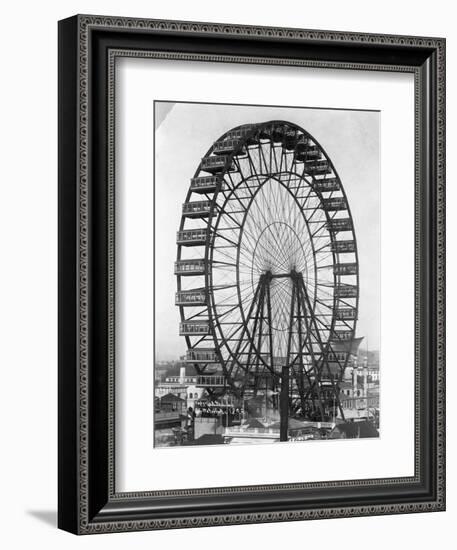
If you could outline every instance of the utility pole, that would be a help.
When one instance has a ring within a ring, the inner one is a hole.
[[[282,366],[281,382],[280,403],[280,441],[288,441],[288,425],[289,403],[289,366]]]

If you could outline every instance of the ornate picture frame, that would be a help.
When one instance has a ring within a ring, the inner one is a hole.
[[[445,275],[444,271],[445,131],[445,39],[433,38],[140,19],[79,15],[59,21],[59,503],[58,522],[61,529],[80,534],[331,518],[367,515],[438,511],[445,510]],[[114,231],[115,61],[120,57],[244,64],[253,70],[259,65],[267,65],[407,73],[414,75],[415,163],[415,406],[414,476],[404,477],[340,480],[210,488],[157,490],[147,486],[143,492],[116,492],[114,471],[115,441],[114,311],[115,307]]]

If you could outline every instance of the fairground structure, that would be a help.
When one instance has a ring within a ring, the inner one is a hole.
[[[175,270],[177,281],[176,304],[180,310],[180,333],[187,342],[186,362],[197,374],[198,385],[214,400],[230,400],[249,414],[260,407],[264,425],[277,423],[281,442],[290,438],[291,424],[302,421],[316,426],[346,422],[348,396],[341,392],[345,374],[357,355],[359,339],[355,337],[359,296],[359,277],[357,245],[353,219],[341,180],[331,160],[322,147],[305,129],[287,121],[271,121],[234,127],[214,142],[201,160],[190,182],[177,235],[177,255]]]

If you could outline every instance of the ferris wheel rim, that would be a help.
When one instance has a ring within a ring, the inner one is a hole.
[[[275,125],[282,125],[293,128],[312,140],[317,146],[320,152],[328,162],[331,169],[339,184],[339,189],[346,203],[346,209],[352,224],[351,234],[355,244],[355,261],[358,266],[358,255],[356,241],[356,236],[354,228],[352,215],[346,193],[339,176],[330,158],[325,150],[311,134],[296,124],[286,121],[273,120],[266,122],[252,125],[252,129],[240,143],[239,149],[246,145],[247,141],[263,129],[270,128]],[[205,287],[208,292],[211,292],[212,286],[209,279],[212,268],[210,260],[210,250],[214,250],[210,245],[210,236],[208,231],[205,247],[204,259],[208,267],[205,276]],[[208,229],[212,221],[215,216],[219,217],[221,215],[216,213],[214,206],[220,190],[218,189],[214,195],[212,201],[212,206],[209,218]],[[235,130],[245,127],[247,125],[241,125],[231,129],[221,136],[215,143],[222,141],[228,135]],[[359,275],[357,270],[356,280],[357,294],[355,309],[358,310],[359,289]],[[207,307],[210,320],[213,313],[210,300]],[[213,154],[214,143],[209,149],[204,158]],[[198,177],[202,170],[200,163],[195,173],[194,177]],[[181,219],[180,230],[184,228],[186,220],[183,215]],[[215,330],[213,336],[215,347],[219,346],[216,337],[216,331]],[[226,169],[222,174],[218,176],[221,181],[226,178]],[[189,187],[186,202],[190,199],[193,192]],[[181,257],[181,246],[178,244],[178,261]],[[229,157],[230,161],[237,155],[235,150]],[[181,306],[181,320],[185,319],[183,308]],[[333,253],[333,264],[336,264],[336,253]],[[181,279],[178,274],[178,291],[180,288]],[[322,193],[316,193],[322,203]],[[330,231],[329,233],[333,242],[334,236]],[[334,309],[338,299],[334,298]],[[329,213],[323,208],[327,218]],[[334,275],[334,285],[336,285],[336,275]],[[332,320],[332,331],[334,327],[334,320]],[[312,180],[315,179],[311,176],[306,176]],[[355,332],[355,322],[352,330]],[[268,179],[274,179],[270,175]],[[186,335],[189,344],[189,339]]]

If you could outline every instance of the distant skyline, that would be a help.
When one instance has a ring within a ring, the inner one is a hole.
[[[214,141],[230,129],[241,124],[277,120],[288,120],[304,128],[320,143],[331,159],[342,181],[353,216],[359,256],[360,288],[359,313],[356,335],[364,338],[362,345],[368,345],[370,350],[379,350],[380,342],[380,112],[303,108],[261,107],[232,105],[177,103],[160,101],[155,103],[155,225],[161,231],[155,235],[155,351],[157,360],[176,360],[186,352],[186,339],[178,335],[179,309],[174,304],[176,281],[173,270],[177,250],[175,238],[181,219],[181,205],[185,200],[190,181],[200,161]]]

